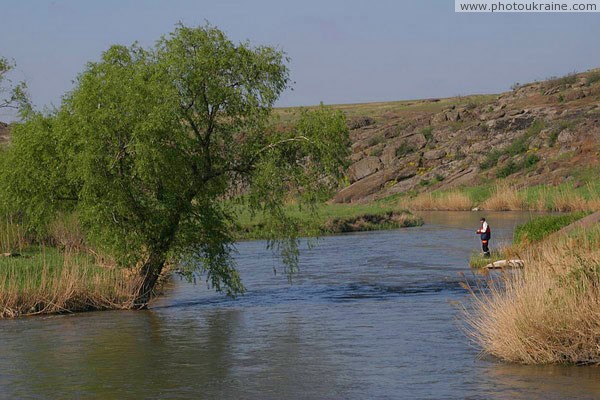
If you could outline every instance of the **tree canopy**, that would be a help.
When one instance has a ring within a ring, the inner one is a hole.
[[[284,237],[283,255],[289,265],[295,263],[296,223],[286,214],[284,204],[292,195],[298,204],[310,205],[325,199],[342,177],[347,162],[349,138],[344,115],[323,106],[303,111],[294,124],[274,124],[272,106],[289,84],[288,60],[283,52],[275,48],[244,43],[235,44],[220,30],[212,26],[190,27],[180,25],[170,34],[163,37],[151,48],[114,45],[103,53],[100,61],[90,63],[77,78],[75,88],[65,96],[61,108],[48,115],[33,113],[14,130],[13,143],[5,157],[1,178],[6,189],[5,203],[14,211],[18,211],[32,229],[42,233],[46,224],[62,212],[76,213],[91,243],[109,252],[124,266],[138,266],[145,279],[140,295],[140,303],[146,302],[166,261],[188,260],[204,270],[208,281],[217,290],[233,294],[244,291],[232,259],[237,216],[243,211],[264,213],[273,233],[273,239]]]

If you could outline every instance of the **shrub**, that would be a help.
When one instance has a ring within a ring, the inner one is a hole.
[[[557,140],[560,133],[566,129],[570,129],[574,126],[572,121],[561,121],[558,125],[557,127],[556,127],[550,132],[548,140],[548,146],[552,148],[555,144]]]
[[[368,146],[371,147],[383,142],[383,138],[384,139],[381,135],[378,135],[370,137],[367,143]]]
[[[589,86],[590,86],[599,81],[600,81],[600,71],[596,71],[589,74],[586,80],[586,84]]]
[[[433,133],[433,127],[431,126],[430,126],[423,128],[420,132],[423,134],[427,141],[428,142],[432,140],[433,140],[433,136],[432,131]]]
[[[492,168],[496,166],[500,157],[501,157],[502,153],[502,152],[497,150],[493,150],[488,153],[488,154],[483,161],[479,165],[482,170],[484,170]]]
[[[536,164],[540,159],[540,157],[534,154],[529,154],[521,160],[517,162],[511,159],[502,167],[497,171],[496,176],[499,178],[504,178],[515,173],[530,167]]]
[[[376,147],[372,149],[369,154],[370,154],[370,156],[380,157],[382,155],[383,151],[383,147]]]
[[[400,158],[404,157],[410,153],[414,152],[415,148],[411,145],[405,142],[402,142],[395,152],[395,157]]]
[[[558,87],[564,88],[569,85],[575,84],[577,80],[577,76],[575,72],[573,72],[561,77],[551,77],[547,79],[545,86],[546,88],[550,88],[560,86]]]

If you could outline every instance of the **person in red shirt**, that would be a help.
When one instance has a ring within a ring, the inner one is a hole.
[[[485,218],[482,217],[480,220],[481,226],[475,233],[480,234],[482,245],[482,249],[485,257],[490,257],[489,242],[491,238],[491,229]]]

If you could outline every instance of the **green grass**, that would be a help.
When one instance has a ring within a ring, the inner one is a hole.
[[[470,259],[469,263],[470,267],[476,269],[480,269],[496,261],[502,260],[507,258],[503,250],[495,250],[490,252],[490,257],[486,257],[480,252],[476,252],[472,253]]]
[[[519,244],[531,243],[539,241],[551,234],[558,231],[562,228],[586,216],[589,213],[583,212],[577,212],[568,214],[540,216],[516,227],[514,235],[514,244],[521,245]]]
[[[64,253],[53,247],[48,247],[30,246],[25,249],[16,257],[0,257],[0,282],[16,282],[21,287],[31,287],[41,283],[42,276],[42,272],[52,275],[60,275],[63,268],[67,263],[73,263],[86,270],[92,274],[106,271],[95,264],[93,258],[87,254],[77,253]]]

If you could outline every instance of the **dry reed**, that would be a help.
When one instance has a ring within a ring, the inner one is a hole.
[[[110,309],[125,309],[133,307],[134,299],[141,282],[137,275],[122,269],[110,269],[98,267],[90,260],[68,252],[58,254],[49,254],[43,251],[37,262],[27,259],[6,258],[0,262],[0,318],[27,315]]]
[[[506,184],[497,184],[494,189],[490,197],[481,204],[482,209],[490,211],[519,211],[524,210],[527,208],[524,200],[518,189],[514,186]]]
[[[600,364],[600,251],[597,246],[600,241],[600,228],[587,232],[581,231],[569,237],[552,237],[521,255],[525,262],[525,269],[517,271],[505,271],[500,277],[490,278],[485,289],[473,289],[473,303],[465,311],[468,332],[486,353],[507,361],[528,364],[562,363],[585,364]]]

